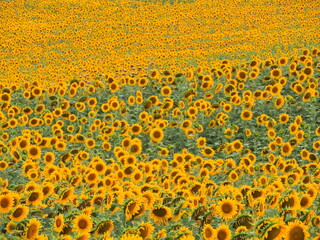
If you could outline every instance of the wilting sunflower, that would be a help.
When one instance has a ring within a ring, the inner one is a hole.
[[[222,219],[224,219],[228,220],[233,218],[237,213],[238,209],[238,205],[236,202],[236,201],[229,199],[231,198],[228,198],[221,200],[218,205],[217,209],[219,214]]]
[[[215,239],[215,230],[213,228],[210,224],[205,224],[202,231],[202,235],[205,240],[211,240]]]
[[[222,225],[218,227],[215,231],[215,238],[213,239],[222,240],[230,240],[231,238],[231,232],[227,225]]]
[[[56,216],[54,220],[54,231],[59,233],[62,232],[62,231],[64,227],[64,216],[61,214],[60,214]]]
[[[310,235],[308,231],[308,227],[299,221],[295,221],[293,222],[289,222],[285,235],[285,240],[305,240],[309,239]]]
[[[13,206],[14,200],[11,194],[6,194],[8,195],[0,195],[0,213],[7,213],[11,210]]]
[[[151,212],[150,216],[154,221],[155,223],[160,224],[166,224],[166,223],[172,216],[172,214],[171,209],[165,206],[157,206],[159,207],[154,207]]]
[[[87,233],[91,231],[93,224],[91,220],[91,217],[85,214],[81,214],[75,218],[74,223],[75,231],[79,233]]]
[[[26,231],[26,238],[29,239],[33,239],[38,236],[39,231],[41,227],[41,225],[40,221],[35,218],[34,218],[30,220],[28,225],[28,229]]]
[[[27,217],[29,210],[30,209],[26,206],[22,205],[18,205],[13,211],[11,215],[10,214],[10,219],[14,221],[20,221],[25,218]]]

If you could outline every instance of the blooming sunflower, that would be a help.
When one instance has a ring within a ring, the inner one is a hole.
[[[215,239],[215,230],[213,228],[210,224],[205,224],[202,231],[202,235],[205,240],[211,240]]]
[[[64,227],[64,216],[61,214],[60,214],[56,216],[54,220],[54,231],[59,233],[62,232],[62,231]]]
[[[18,205],[14,210],[10,216],[10,219],[14,221],[20,221],[25,218],[27,217],[29,210],[30,209],[26,206],[22,205]]]
[[[14,202],[13,197],[12,195],[8,194],[6,195],[0,195],[0,213],[8,213],[12,208]]]
[[[152,238],[152,233],[154,230],[154,229],[153,225],[149,222],[145,223],[140,224],[140,225],[137,232],[138,232],[138,235],[144,239],[148,238]]]
[[[27,198],[27,204],[29,205],[38,206],[40,205],[43,198],[43,192],[40,190],[36,190],[38,189],[31,191]]]
[[[91,217],[85,214],[81,214],[75,218],[74,223],[75,231],[79,233],[89,233],[92,228],[93,224],[91,220]]]
[[[94,234],[96,235],[94,236],[106,235],[104,236],[108,235],[113,231],[114,227],[113,221],[109,220],[108,221],[104,221],[98,224],[98,225],[96,229]]]
[[[155,142],[159,142],[163,139],[164,135],[163,131],[159,128],[156,128],[152,129],[150,133],[150,138],[153,139],[151,140]]]
[[[233,200],[229,198],[225,198],[227,199],[222,199],[219,203],[217,209],[218,207],[218,211],[221,218],[224,219],[228,220],[233,218],[237,213],[238,209],[238,204]]]
[[[41,225],[40,221],[35,218],[34,218],[30,220],[28,225],[28,229],[26,231],[26,238],[29,239],[33,239],[38,236],[39,231],[41,227]]]
[[[282,223],[273,223],[267,226],[265,230],[265,231],[262,237],[263,237],[264,240],[281,240],[283,238],[283,234],[285,230],[285,225]]]
[[[172,217],[172,213],[170,208],[165,206],[158,206],[153,208],[150,215],[152,219],[153,219],[155,223],[160,224],[164,224]]]
[[[248,110],[243,110],[240,115],[241,119],[247,121],[252,119],[253,115],[252,111]]]
[[[227,225],[222,225],[218,227],[215,231],[215,238],[213,239],[222,240],[230,240],[231,238],[231,232]]]
[[[125,208],[125,212],[126,220],[128,221],[132,219],[135,214],[137,214],[142,206],[143,201],[141,200],[143,199],[135,199],[131,200],[126,204]]]
[[[305,240],[309,239],[310,235],[308,231],[308,227],[299,221],[295,221],[293,222],[289,222],[287,229],[285,233],[285,240]]]
[[[30,146],[28,149],[28,157],[31,159],[36,159],[40,158],[41,154],[41,149],[37,146]]]
[[[120,240],[143,240],[143,238],[136,234],[125,234],[121,236]]]

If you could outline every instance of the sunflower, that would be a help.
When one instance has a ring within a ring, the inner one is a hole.
[[[87,138],[85,141],[86,148],[91,149],[95,147],[96,143],[94,139],[92,138]]]
[[[120,240],[142,240],[144,239],[137,234],[135,234],[125,233],[125,234],[121,236]]]
[[[94,232],[95,236],[106,235],[104,236],[109,235],[110,235],[110,234],[113,230],[114,229],[114,225],[113,221],[109,220],[107,221],[103,221],[100,223],[98,225]]]
[[[91,217],[85,214],[80,214],[82,215],[78,215],[74,220],[74,227],[76,232],[81,233],[87,233],[91,231],[93,224],[91,220]]]
[[[153,225],[149,222],[145,223],[141,223],[137,231],[138,235],[144,239],[148,238],[152,238],[152,233],[154,230],[154,229]]]
[[[291,155],[293,149],[292,148],[291,144],[288,142],[286,143],[284,143],[281,147],[281,155],[283,156],[287,156]]]
[[[282,58],[279,58],[278,63],[280,66],[284,66],[287,65],[288,61],[288,58],[284,57],[280,57]]]
[[[54,184],[50,182],[44,182],[42,186],[43,198],[45,198],[49,196],[54,192],[54,188],[55,188]]]
[[[36,159],[40,158],[41,154],[41,151],[40,147],[33,145],[34,146],[30,146],[28,149],[28,157],[31,159]]]
[[[207,139],[205,137],[201,137],[196,140],[197,146],[199,148],[205,148],[206,147],[206,143]]]
[[[10,234],[11,234],[16,230],[17,224],[15,222],[11,221],[7,223],[6,227],[6,231]]]
[[[309,196],[311,195],[305,194],[301,196],[300,201],[300,207],[305,209],[310,207],[312,205],[313,201],[313,199]]]
[[[172,89],[168,86],[165,86],[161,88],[161,95],[165,97],[169,97],[172,93]]]
[[[165,206],[158,206],[153,208],[150,214],[150,216],[154,221],[155,223],[160,224],[166,224],[167,220],[168,222],[172,216],[172,213],[170,208]]]
[[[43,192],[37,189],[36,189],[32,191],[31,191],[26,200],[27,200],[27,204],[29,205],[38,206],[41,204],[43,197]]]
[[[264,233],[262,237],[263,237],[264,240],[279,240],[283,239],[283,233],[285,230],[285,225],[282,223],[274,223],[272,224],[271,224],[266,228]]]
[[[126,204],[125,209],[126,222],[134,218],[133,217],[133,216],[138,213],[142,206],[143,200],[138,198],[136,199],[131,200]]]
[[[284,124],[288,122],[289,120],[289,115],[285,113],[284,113],[280,115],[279,118],[279,122],[282,124]]]
[[[222,200],[221,200],[218,205],[218,211],[221,218],[224,219],[228,220],[231,219],[237,214],[238,210],[238,205],[236,202],[236,201],[229,199],[231,198],[227,198]]]
[[[26,206],[22,205],[18,205],[13,211],[11,215],[10,214],[10,219],[14,221],[21,221],[21,220],[26,218],[28,214],[29,210],[30,209]]]
[[[35,239],[37,237],[41,227],[41,224],[39,220],[35,218],[34,218],[30,220],[28,225],[28,229],[26,231],[26,238],[29,239]]]
[[[271,72],[271,78],[274,78],[279,79],[282,75],[282,71],[279,69],[273,69]]]
[[[253,116],[252,111],[248,110],[243,110],[245,111],[242,111],[240,115],[241,119],[246,121],[251,120]]]
[[[246,81],[247,77],[247,74],[244,70],[240,70],[237,74],[237,78],[241,81]]]
[[[215,239],[215,230],[213,228],[210,224],[205,224],[202,231],[202,235],[205,240],[211,240]]]
[[[14,202],[13,196],[10,194],[6,194],[8,195],[0,195],[0,213],[7,213],[12,209]]]
[[[206,147],[204,148],[203,148],[201,152],[203,156],[207,157],[211,157],[214,156],[215,152],[216,151],[212,148],[210,147]]]
[[[239,140],[235,140],[237,141],[233,141],[231,144],[232,150],[236,152],[241,152],[243,148],[243,143]]]
[[[308,227],[299,221],[295,221],[293,222],[289,222],[287,229],[285,233],[285,240],[305,240],[309,239],[310,235],[308,231]]]
[[[71,200],[74,195],[74,189],[75,188],[72,187],[68,188],[69,189],[63,191],[60,198],[59,202],[62,204],[66,204]]]
[[[163,131],[159,128],[156,128],[152,129],[150,133],[150,138],[153,139],[151,140],[155,142],[159,142],[163,139],[164,135]]]
[[[60,214],[56,216],[54,220],[53,227],[54,225],[54,231],[59,233],[62,232],[65,225],[64,222],[64,216],[61,214]]]
[[[222,240],[230,240],[231,238],[231,232],[227,225],[220,225],[215,231],[215,238],[213,239]]]
[[[139,124],[133,124],[131,127],[130,131],[132,135],[139,135],[142,131],[142,126]]]

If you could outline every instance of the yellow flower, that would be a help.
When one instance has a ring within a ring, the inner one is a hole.
[[[34,218],[30,220],[28,225],[28,229],[26,231],[26,238],[29,239],[33,239],[37,237],[40,229],[41,227],[41,225],[40,221],[35,218]]]
[[[227,225],[220,225],[215,231],[215,239],[220,240],[230,240],[231,238],[231,232]]]
[[[233,217],[237,215],[238,209],[238,205],[236,201],[229,199],[231,198],[227,198],[222,200],[221,200],[218,205],[218,212],[221,218],[224,219],[229,220],[233,218]]]
[[[150,214],[150,216],[154,221],[155,223],[159,224],[166,224],[168,220],[169,221],[172,216],[172,213],[170,208],[165,206],[158,206],[153,208]]]
[[[0,195],[0,213],[7,213],[12,209],[14,201],[13,196],[10,194],[2,195],[4,194]]]
[[[305,240],[309,239],[310,235],[308,231],[308,227],[299,221],[295,221],[293,222],[289,222],[287,229],[285,233],[285,240],[294,240],[298,239],[301,240]]]
[[[215,230],[213,228],[210,224],[205,224],[202,231],[202,235],[205,240],[211,240],[215,239]]]
[[[159,142],[163,139],[164,135],[163,131],[159,128],[156,128],[152,129],[150,133],[150,138],[153,139],[151,140],[155,142]]]
[[[81,233],[87,233],[91,231],[93,224],[91,220],[91,217],[85,214],[81,214],[76,217],[74,221],[74,227],[76,232]]]
[[[59,233],[62,232],[62,231],[64,227],[64,216],[61,214],[60,214],[56,216],[54,220],[54,231]]]
[[[21,220],[26,218],[28,214],[29,210],[30,209],[26,206],[22,205],[18,205],[14,210],[10,216],[10,219],[14,221],[21,221]]]

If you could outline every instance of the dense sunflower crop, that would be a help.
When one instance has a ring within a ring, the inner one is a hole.
[[[63,1],[7,0],[0,2],[0,240],[84,240],[88,239],[107,240],[199,240],[295,240],[320,239],[320,111],[319,89],[320,69],[319,25],[320,6],[317,1],[260,0],[184,1],[83,1],[67,0]]]
[[[319,196],[320,170],[319,164],[320,134],[318,81],[320,76],[319,49],[314,48],[311,53],[306,48],[301,55],[290,58],[281,58],[276,61],[251,61],[235,69],[228,60],[221,61],[220,65],[210,69],[192,66],[185,71],[177,73],[153,69],[148,77],[137,78],[128,76],[117,77],[101,76],[90,82],[75,78],[65,85],[61,84],[43,90],[37,81],[31,82],[18,89],[2,88],[0,125],[1,147],[0,213],[2,234],[8,239],[117,239],[164,239],[221,239],[298,239],[316,238],[320,225],[320,200]]]
[[[131,65],[140,65],[140,71],[136,68],[131,72],[145,74],[151,69],[147,66],[152,63],[159,68],[164,67],[176,73],[188,63],[214,63],[217,59],[228,58],[236,65],[254,57],[266,58],[298,55],[300,48],[318,46],[320,39],[319,27],[320,15],[320,4],[315,0],[196,0],[189,4],[187,0],[165,0],[161,1],[151,0],[49,0],[45,1],[33,0],[2,0],[0,5],[0,81],[5,85],[20,85],[25,81],[36,80],[45,85],[49,83],[67,81],[84,73],[92,80],[97,74],[124,70],[131,71]]]

